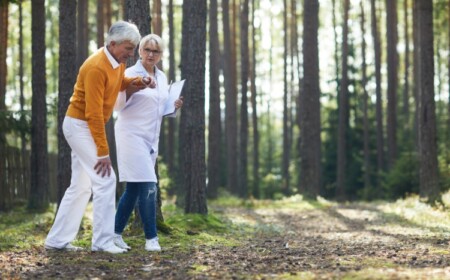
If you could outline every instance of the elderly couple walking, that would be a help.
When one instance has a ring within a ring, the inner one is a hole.
[[[63,124],[64,135],[71,149],[71,182],[61,202],[53,225],[46,239],[44,247],[48,250],[59,250],[74,251],[82,249],[71,244],[76,237],[88,202],[93,194],[93,222],[92,251],[102,251],[112,253],[123,253],[131,248],[122,240],[122,234],[137,201],[145,233],[145,249],[149,251],[160,251],[156,226],[156,183],[155,164],[158,153],[159,134],[163,115],[163,109],[168,97],[168,85],[166,75],[155,66],[161,59],[164,44],[159,36],[151,34],[142,38],[135,24],[120,21],[112,25],[107,35],[105,45],[87,59],[80,68],[66,115]],[[119,181],[128,183],[115,211],[116,176],[111,164],[105,130],[105,125],[111,116],[114,109],[119,113],[115,128],[119,175]],[[135,47],[139,44],[140,58],[134,66],[125,69],[127,59],[134,56]],[[180,108],[182,104],[181,98],[175,101],[175,107]]]

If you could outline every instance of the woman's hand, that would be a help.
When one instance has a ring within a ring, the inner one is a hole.
[[[178,109],[182,107],[183,105],[183,96],[180,96],[179,99],[176,100],[174,106],[175,104],[175,108]]]

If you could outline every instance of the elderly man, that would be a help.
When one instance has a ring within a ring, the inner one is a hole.
[[[70,187],[66,191],[62,200],[54,223],[45,242],[45,249],[50,250],[59,250],[74,251],[82,249],[70,243],[76,238],[85,209],[90,198],[93,193],[93,224],[92,251],[103,251],[111,253],[122,253],[127,251],[116,246],[113,241],[114,231],[115,196],[116,176],[111,166],[109,151],[105,130],[105,124],[111,116],[115,102],[119,92],[128,88],[144,88],[148,86],[153,88],[157,85],[151,77],[124,77],[125,64],[128,58],[133,57],[135,48],[139,42],[140,35],[136,25],[123,21],[119,21],[111,26],[107,36],[105,45],[87,59],[80,68],[72,97],[63,124],[63,131],[66,139],[72,150],[72,174]]]

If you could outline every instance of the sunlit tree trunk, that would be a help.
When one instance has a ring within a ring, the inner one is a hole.
[[[433,57],[434,53],[433,46],[433,9],[432,2],[428,0],[416,0],[418,5],[419,33],[419,88],[419,109],[418,113],[419,125],[419,144],[420,166],[420,195],[427,198],[429,202],[434,202],[439,199],[439,186],[438,173],[437,150],[436,116],[434,94],[434,62]]]
[[[287,59],[288,55],[288,28],[287,15],[288,13],[287,0],[283,0],[283,5],[284,9],[283,14],[283,30],[284,28],[283,45],[284,49],[283,56],[283,117],[283,146],[282,169],[282,191],[286,196],[289,192],[290,177],[289,173],[290,151],[290,141],[289,137],[290,133],[289,122],[289,116],[288,95],[288,83],[287,79],[288,73],[287,74],[288,63]]]
[[[153,33],[158,35],[161,36],[162,34],[162,16],[161,18],[162,12],[162,7],[161,0],[153,0],[152,3],[153,3],[152,14],[153,16],[151,20],[153,29],[152,28]],[[147,34],[141,34],[144,36]]]
[[[256,75],[256,39],[255,16],[255,11],[257,7],[254,0],[252,0],[252,12],[251,16],[252,36],[252,48],[251,52],[252,58],[251,63],[252,63],[250,76],[251,82],[251,93],[252,115],[253,142],[253,181],[252,191],[253,197],[258,198],[260,197],[259,182],[259,134],[258,125],[257,102]]]
[[[184,187],[186,193],[185,200],[185,213],[193,213],[208,214],[206,195],[205,136],[205,114],[204,110],[205,100],[205,72],[206,50],[206,28],[207,6],[206,0],[191,0],[183,3],[182,38],[182,55],[181,62],[182,78],[187,80],[182,93],[185,98],[180,123],[180,153]]]
[[[398,37],[397,26],[398,22],[397,17],[397,1],[386,0],[386,16],[387,22],[386,26],[387,32],[387,71],[388,82],[387,97],[388,101],[387,110],[387,131],[388,153],[388,162],[389,168],[392,168],[397,158],[397,139],[396,135],[397,131],[397,99],[398,77],[398,58],[397,47]]]
[[[221,148],[221,139],[222,135],[221,130],[220,90],[219,71],[220,73],[220,54],[219,45],[218,26],[217,11],[218,7],[217,0],[211,0],[209,10],[209,22],[210,26],[209,31],[209,51],[210,57],[209,61],[210,81],[209,111],[208,134],[208,198],[217,198],[217,191],[220,185]]]
[[[46,82],[46,65],[45,52],[46,48],[45,41],[45,16],[45,0],[33,0],[32,5],[32,102],[31,142],[31,184],[28,205],[29,209],[45,209],[48,205],[48,191],[49,175],[48,170],[47,119],[46,96],[47,85]]]
[[[240,126],[240,150],[239,155],[240,159],[239,164],[239,195],[242,197],[248,197],[247,174],[247,169],[248,157],[247,153],[248,139],[248,98],[247,94],[248,90],[249,64],[249,51],[248,34],[249,0],[242,0],[240,23],[241,25],[240,33],[241,59],[241,95]]]
[[[105,18],[106,10],[105,6],[106,2],[105,0],[100,0],[98,1],[97,2],[97,23],[96,21],[97,27],[97,47],[99,48],[103,46],[104,45],[105,27]]]
[[[320,96],[319,73],[319,52],[318,48],[319,10],[319,0],[304,0],[303,25],[304,30],[303,37],[303,58],[304,90],[300,92],[300,115],[300,136],[301,140],[300,147],[300,154],[301,158],[300,165],[300,187],[307,197],[315,198],[320,192],[320,173],[321,141],[320,134],[321,130],[320,117]]]
[[[348,40],[348,32],[349,4],[350,6],[349,0],[344,0],[344,7],[343,35],[342,46],[342,72],[341,85],[339,93],[338,111],[339,111],[337,158],[337,175],[336,198],[342,201],[347,198],[346,187],[347,157],[347,141],[346,137],[348,128],[349,108],[348,105],[349,101],[348,92],[348,55],[349,51]]]
[[[363,98],[363,134],[364,170],[364,187],[367,191],[371,187],[370,180],[370,174],[371,170],[370,163],[370,149],[369,145],[370,141],[369,136],[369,131],[368,108],[368,103],[369,99],[367,89],[367,75],[366,52],[366,42],[363,36],[361,49],[362,59],[362,76]],[[365,27],[365,15],[364,6],[363,2],[360,2],[361,12],[361,34],[366,34]]]

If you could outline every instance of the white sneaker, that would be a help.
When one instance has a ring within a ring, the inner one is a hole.
[[[120,248],[117,246],[112,242],[110,242],[103,248],[101,248],[93,247],[92,250],[93,251],[107,252],[110,253],[115,254],[127,252],[127,250],[125,249]]]
[[[132,248],[131,247],[125,243],[121,235],[116,235],[113,240],[114,244],[118,247],[122,249],[128,250]]]
[[[158,237],[156,237],[152,239],[146,239],[145,250],[150,251],[161,251],[161,248],[158,241]]]
[[[70,243],[69,242],[66,246],[61,248],[53,247],[49,245],[44,245],[44,247],[46,250],[63,251],[81,251],[84,249],[81,247],[75,246]]]

